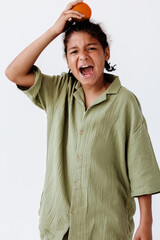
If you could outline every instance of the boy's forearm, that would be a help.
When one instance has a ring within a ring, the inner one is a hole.
[[[33,65],[37,59],[38,57],[47,45],[57,36],[55,32],[53,27],[52,27],[44,34],[36,40],[20,53],[13,61],[8,67],[6,70],[6,74],[9,79],[18,84],[20,84],[20,82],[18,82],[18,77],[24,76],[28,74],[29,74],[30,71]]]
[[[40,37],[31,44],[20,53],[12,62],[7,68],[5,72],[6,76],[12,81],[19,85],[28,87],[32,85],[34,81],[34,77],[33,73],[29,73],[33,65],[41,53],[48,45],[51,42],[59,35],[63,32],[69,19],[81,19],[85,16],[84,15],[77,11],[73,11],[72,8],[77,4],[83,1],[81,0],[77,0],[68,4],[66,8],[52,27]]]
[[[138,199],[140,210],[140,224],[148,224],[152,225],[152,220],[153,222],[152,215],[152,199],[151,195],[142,195],[144,196],[139,196]]]
[[[140,223],[138,228],[135,234],[134,239],[135,240],[142,240],[140,239],[148,240],[152,240],[152,206],[152,202],[151,195],[142,195],[144,196],[139,196],[138,198],[140,210]]]

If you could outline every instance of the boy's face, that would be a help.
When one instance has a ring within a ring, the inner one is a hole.
[[[68,66],[71,70],[76,79],[79,80],[83,87],[84,86],[100,86],[103,82],[103,76],[105,60],[109,61],[108,60],[110,56],[109,50],[108,46],[104,51],[99,41],[86,32],[74,32],[70,37],[70,38],[67,44],[67,60]]]

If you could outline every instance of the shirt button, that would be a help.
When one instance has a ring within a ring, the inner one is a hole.
[[[76,158],[78,161],[80,160],[80,156],[78,154]]]
[[[75,209],[71,209],[71,214],[74,214],[75,213]]]
[[[82,129],[80,132],[80,135],[83,135],[84,131]]]
[[[78,186],[78,182],[76,180],[74,183],[75,188],[76,187]]]

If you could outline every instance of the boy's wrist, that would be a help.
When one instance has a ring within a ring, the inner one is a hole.
[[[152,227],[153,221],[152,217],[145,217],[145,216],[141,218],[140,221],[140,225],[144,225],[150,227]]]

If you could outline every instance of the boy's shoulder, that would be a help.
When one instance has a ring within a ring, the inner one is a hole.
[[[131,117],[131,118],[136,116],[142,118],[142,112],[141,105],[136,95],[130,90],[122,85],[120,80],[118,76],[111,74],[106,74],[107,78],[111,83],[111,84],[108,90],[108,93],[112,95],[113,94],[115,95],[114,100],[116,104],[117,108],[119,108],[122,114],[122,112],[126,115]]]
[[[119,101],[123,101],[123,103],[138,104],[139,106],[139,101],[136,95],[130,90],[122,85],[120,80],[119,77],[119,76],[111,74],[105,74],[105,75],[107,79],[107,81],[111,83],[108,93],[111,93],[118,94]]]
[[[122,85],[120,92],[120,96],[124,103],[126,103],[128,105],[135,107],[141,108],[141,106],[139,100],[135,94],[136,93],[134,93],[130,90],[127,88],[123,86]]]

